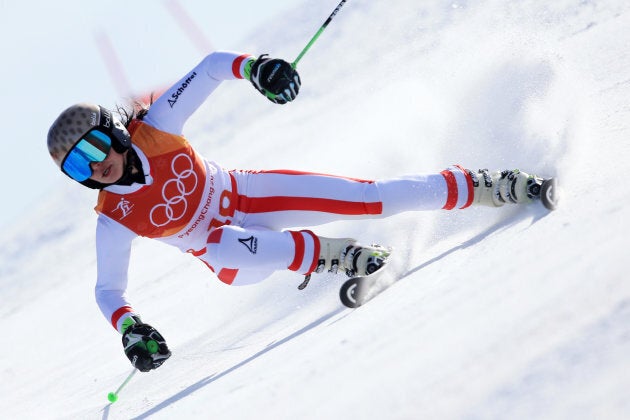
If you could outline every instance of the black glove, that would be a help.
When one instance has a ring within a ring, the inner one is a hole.
[[[281,59],[271,59],[264,53],[254,62],[251,68],[250,80],[254,87],[274,103],[280,104],[284,104],[295,99],[299,91],[301,83],[298,72],[287,62]]]
[[[139,322],[128,327],[123,334],[122,341],[125,353],[134,367],[143,372],[147,372],[160,366],[172,355],[167,346],[164,338],[157,330],[150,325]]]

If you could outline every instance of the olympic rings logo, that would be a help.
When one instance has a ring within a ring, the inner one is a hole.
[[[171,165],[171,169],[175,177],[166,181],[162,189],[162,196],[165,203],[158,204],[153,207],[150,212],[150,220],[153,225],[157,227],[162,227],[172,222],[180,220],[186,213],[188,207],[188,203],[186,197],[192,194],[195,190],[198,184],[198,178],[194,170],[193,160],[187,154],[179,154],[173,158]]]

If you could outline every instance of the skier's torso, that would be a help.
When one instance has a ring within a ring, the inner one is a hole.
[[[204,248],[209,234],[213,227],[217,227],[229,222],[227,218],[221,216],[220,201],[229,201],[231,188],[230,175],[215,164],[207,161],[197,154],[184,137],[164,132],[134,119],[129,128],[135,149],[142,161],[147,181],[146,185],[135,185],[131,187],[117,186],[100,191],[96,212],[108,217],[139,235],[160,240],[178,247],[183,251],[194,252]]]

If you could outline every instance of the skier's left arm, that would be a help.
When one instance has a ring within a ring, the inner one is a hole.
[[[185,122],[204,102],[215,89],[225,80],[245,79],[250,81],[256,90],[275,103],[282,104],[292,101],[298,94],[301,82],[297,71],[286,61],[279,59],[272,59],[265,55],[256,58],[249,54],[242,54],[234,52],[218,51],[208,55],[195,67],[156,99],[150,107],[148,112],[143,121],[160,130],[181,136]]]

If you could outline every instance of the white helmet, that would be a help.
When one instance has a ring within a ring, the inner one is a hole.
[[[47,141],[49,152],[54,162],[61,168],[64,161],[70,150],[91,130],[97,129],[111,138],[111,146],[115,151],[122,153],[131,147],[131,138],[125,126],[107,109],[99,105],[80,103],[72,106],[62,112],[49,129]]]

